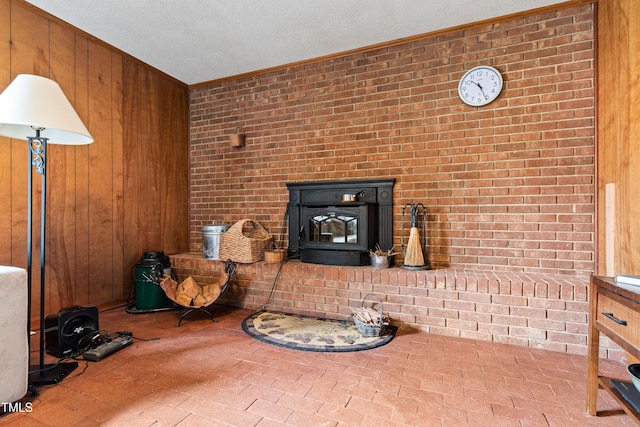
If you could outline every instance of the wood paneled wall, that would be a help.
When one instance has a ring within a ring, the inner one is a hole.
[[[187,87],[115,49],[19,0],[0,0],[0,91],[4,89],[18,74],[27,73],[48,77],[58,82],[95,139],[94,144],[82,146],[49,145],[47,155],[46,314],[71,305],[102,304],[127,298],[133,285],[132,270],[144,251],[164,250],[167,254],[188,251],[188,91]],[[26,267],[28,150],[26,141],[0,138],[0,198],[3,207],[0,211],[0,264]],[[32,318],[37,319],[39,302],[39,230],[34,231]],[[36,174],[34,178],[35,227],[39,224],[40,177]]]
[[[640,2],[633,0],[599,0],[598,5],[598,160],[598,208],[597,233],[598,239],[597,274],[605,275],[626,274],[640,275],[640,178],[640,106],[638,102],[640,91]]]

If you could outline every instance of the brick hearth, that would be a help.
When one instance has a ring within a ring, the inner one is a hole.
[[[369,266],[360,267],[307,264],[296,261],[287,261],[283,266],[271,299],[269,299],[280,264],[261,263],[238,264],[237,279],[219,300],[221,304],[255,310],[268,303],[267,308],[280,311],[340,319],[348,319],[351,307],[358,307],[367,293],[374,292],[381,298],[394,323],[405,331],[414,329],[438,335],[463,337],[485,341],[512,344],[574,354],[586,354],[588,300],[588,278],[580,277],[493,271],[477,269],[440,269],[425,271],[406,270],[398,267],[378,271]],[[210,283],[216,281],[224,262],[205,259],[201,254],[178,254],[171,256],[172,269],[180,281],[191,275],[198,283]],[[613,343],[604,340],[603,357],[619,360],[624,359],[624,352]]]

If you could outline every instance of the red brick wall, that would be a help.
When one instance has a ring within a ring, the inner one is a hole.
[[[437,335],[454,336],[491,342],[512,344],[561,352],[586,355],[588,338],[588,295],[589,277],[490,271],[480,269],[462,269],[408,270],[400,268],[374,269],[370,266],[356,267],[328,266],[302,263],[295,259],[282,265],[263,262],[238,265],[236,278],[216,303],[252,310],[264,309],[338,319],[349,319],[353,308],[360,307],[366,295],[372,293],[379,297],[392,322],[403,334],[418,330]],[[190,276],[199,284],[217,283],[225,263],[217,260],[204,259],[201,254],[179,254],[171,256],[172,270],[180,282]],[[625,361],[625,351],[606,337],[601,337],[600,357]]]
[[[594,270],[594,15],[592,5],[586,5],[441,35],[366,52],[191,89],[191,148],[190,223],[191,251],[200,251],[202,225],[215,220],[230,223],[246,217],[255,219],[275,235],[279,235],[287,199],[286,182],[396,177],[394,192],[394,240],[398,249],[401,242],[401,208],[407,202],[422,202],[428,209],[428,258],[432,268],[475,268],[586,276]],[[457,82],[466,70],[485,63],[501,70],[506,84],[498,100],[483,108],[468,107],[457,98]],[[229,137],[237,127],[246,134],[247,146],[240,150],[230,147]]]

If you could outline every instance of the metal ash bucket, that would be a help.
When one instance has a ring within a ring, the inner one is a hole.
[[[202,226],[202,248],[204,257],[208,259],[219,259],[220,247],[220,238],[231,226],[224,224],[214,224]]]

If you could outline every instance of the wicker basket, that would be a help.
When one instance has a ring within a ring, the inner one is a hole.
[[[376,337],[384,334],[389,323],[389,318],[387,314],[383,313],[383,304],[379,297],[372,293],[368,293],[364,298],[362,302],[362,308],[354,311],[359,312],[366,311],[365,307],[365,303],[368,297],[372,297],[377,300],[378,308],[378,322],[373,323],[361,321],[355,312],[353,318],[357,329],[363,336],[370,337]]]
[[[244,219],[237,222],[226,231],[220,238],[220,259],[229,260],[240,263],[252,263],[260,261],[264,259],[264,252],[272,247],[273,236],[264,229],[261,225],[254,221],[249,219]]]
[[[278,247],[276,243],[272,242],[270,247],[265,250],[264,255],[264,261],[268,263],[281,263],[285,258],[285,250]]]
[[[283,261],[285,257],[285,251],[282,249],[273,249],[271,250],[265,251],[264,256],[264,258],[265,262],[270,263],[279,263]]]

